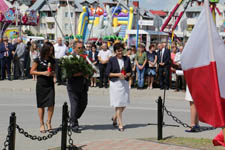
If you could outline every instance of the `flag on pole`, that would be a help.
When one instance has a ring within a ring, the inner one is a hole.
[[[182,53],[181,60],[182,68],[184,72],[184,75],[198,112],[200,121],[207,123],[215,127],[225,127],[225,46],[217,31],[212,15],[210,11],[209,4],[208,0],[205,0],[204,6],[202,11],[197,21],[190,37]]]

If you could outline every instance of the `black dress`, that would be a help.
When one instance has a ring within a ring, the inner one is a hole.
[[[55,90],[54,85],[53,76],[47,76],[39,75],[37,76],[36,91],[37,107],[40,108],[48,107],[53,106],[54,106],[55,102]],[[42,59],[38,57],[39,58],[34,59],[34,63],[35,62],[38,64],[37,69],[37,71],[47,71],[48,65],[48,63],[50,63],[52,68],[55,68],[52,66],[55,66],[55,60],[52,58],[51,58],[48,60],[42,60]]]

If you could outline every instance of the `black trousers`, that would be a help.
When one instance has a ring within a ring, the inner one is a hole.
[[[176,90],[185,90],[186,88],[186,83],[183,75],[181,76],[176,75]]]
[[[100,76],[100,86],[102,86],[104,81],[104,85],[106,85],[108,84],[108,77],[106,75],[106,70],[107,64],[99,64]]]
[[[62,70],[61,72],[60,60],[59,59],[55,59],[55,64],[56,78],[58,83],[62,83],[62,72],[61,74]]]
[[[163,89],[165,88],[169,88],[169,81],[170,71],[170,67],[168,66],[163,66],[165,67],[159,66],[158,73],[159,71],[159,78],[160,84],[160,88],[164,88]]]
[[[68,82],[67,87],[68,94],[70,102],[71,109],[71,113],[70,120],[72,124],[72,126],[76,126],[80,124],[78,124],[78,119],[81,117],[85,110],[88,102],[88,93],[87,89],[81,87],[85,85],[82,85],[76,84],[72,84]],[[79,90],[79,88],[81,89],[83,90]]]
[[[7,68],[7,74],[10,79],[11,75],[11,59],[9,57],[5,57],[2,59],[1,66],[1,75],[2,79],[5,79],[5,71]]]

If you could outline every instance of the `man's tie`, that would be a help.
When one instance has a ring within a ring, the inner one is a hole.
[[[160,52],[161,64],[163,61],[162,49]]]

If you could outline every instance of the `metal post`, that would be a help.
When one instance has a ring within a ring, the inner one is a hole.
[[[159,96],[158,101],[158,140],[161,140],[162,138],[162,133],[163,131],[162,132],[163,124],[163,118],[162,114],[163,116],[162,111],[162,100],[161,96]]]
[[[68,121],[68,106],[66,102],[65,102],[63,106],[63,110],[61,111],[63,111],[62,116],[62,128],[61,143],[61,150],[66,150],[67,144],[67,135]]]
[[[137,8],[137,17],[136,24],[137,22],[137,27],[136,40],[136,48],[138,48],[138,46],[139,42],[138,44],[139,36],[139,8]]]
[[[9,145],[8,150],[15,150],[15,143],[16,129],[16,119],[15,112],[14,112],[12,113],[11,114],[9,124],[10,124],[10,128],[9,141]]]

